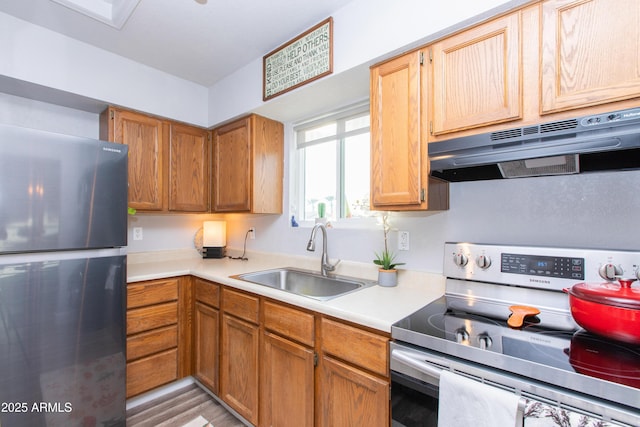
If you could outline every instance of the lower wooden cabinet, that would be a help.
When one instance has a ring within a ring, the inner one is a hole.
[[[264,300],[262,306],[262,322],[264,330],[262,343],[260,385],[260,426],[270,426],[313,427],[315,418],[315,364],[316,358],[315,345],[315,317],[313,313],[305,311],[272,301]]]
[[[321,347],[322,355],[319,366],[319,388],[317,425],[331,427],[362,425],[387,427],[390,422],[390,406],[389,353],[389,337],[332,319],[321,318]]]
[[[216,309],[196,301],[194,308],[194,376],[213,393],[218,394],[219,390],[218,372],[219,370],[219,338],[220,316],[219,311]]]
[[[214,394],[219,394],[219,366],[220,344],[220,285],[194,277],[193,289],[194,297],[193,334],[193,356],[194,370],[193,375]]]
[[[266,332],[264,333],[261,359],[260,410],[260,425],[264,426],[301,427],[314,425],[314,350],[301,345],[274,334]]]
[[[321,370],[319,426],[334,427],[348,427],[352,426],[383,427],[389,426],[390,414],[389,410],[390,388],[389,381],[378,377],[367,372],[328,356],[323,356],[321,362]]]
[[[248,421],[258,426],[258,402],[259,369],[258,365],[260,330],[258,323],[258,317],[259,297],[223,288],[223,309],[221,333],[222,339],[220,375],[220,397],[230,406]]]
[[[390,388],[388,359],[389,341],[388,335],[250,293],[198,278],[190,277],[141,282],[128,285],[127,340],[127,397],[132,397],[190,374],[254,426],[304,427],[309,426],[388,426],[390,421]]]
[[[177,373],[178,353],[176,347],[175,348],[127,363],[127,397],[134,396],[173,381],[177,379]]]
[[[179,278],[173,278],[135,283],[128,285],[127,290],[127,390],[126,394],[129,398],[175,380],[179,377],[179,340],[180,333],[178,324],[179,316]]]

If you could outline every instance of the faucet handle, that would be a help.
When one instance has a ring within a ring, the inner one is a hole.
[[[337,266],[341,261],[339,258],[335,263],[331,264],[327,259],[327,261],[324,265],[324,269],[327,271],[333,271],[335,270]]]

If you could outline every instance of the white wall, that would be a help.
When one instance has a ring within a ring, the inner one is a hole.
[[[0,92],[0,123],[9,125],[33,128],[47,131],[97,139],[99,134],[98,114],[65,107],[6,94]]]
[[[450,3],[440,1],[410,0],[393,1],[381,0],[354,0],[332,14],[334,22],[333,64],[334,74],[264,103],[262,99],[262,58],[257,58],[242,69],[209,88],[209,123],[214,125],[254,110],[278,120],[297,119],[296,112],[291,111],[283,118],[281,110],[271,109],[270,105],[277,105],[284,99],[295,102],[311,93],[312,97],[317,99],[317,111],[327,108],[318,104],[332,101],[325,92],[331,86],[330,81],[351,70],[359,69],[359,74],[353,78],[365,80],[364,95],[368,97],[368,66],[384,58],[419,45],[436,33],[468,19],[496,14],[496,10],[507,10],[525,2],[525,0],[456,0],[454,8]],[[334,107],[345,102],[345,94],[338,90],[333,97]],[[309,86],[319,85],[323,89],[315,90]],[[358,80],[352,80],[350,84],[358,84]]]
[[[0,12],[0,75],[16,80],[94,99],[202,126],[207,126],[207,90],[203,87],[78,41]]]

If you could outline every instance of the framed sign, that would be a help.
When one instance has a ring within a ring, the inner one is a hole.
[[[330,17],[283,45],[277,48],[263,57],[263,101],[267,100],[317,79],[332,73],[333,69],[333,19]]]

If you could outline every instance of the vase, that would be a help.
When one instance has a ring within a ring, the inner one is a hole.
[[[378,285],[386,287],[392,287],[397,285],[397,270],[395,269],[389,270],[379,269],[378,276]]]

